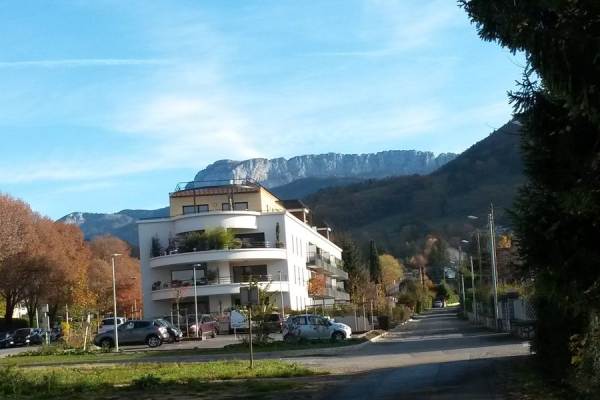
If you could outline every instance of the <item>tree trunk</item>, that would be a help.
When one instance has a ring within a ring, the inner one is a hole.
[[[31,304],[32,303],[27,303],[26,305],[27,309],[29,324],[30,327],[33,327],[34,323],[35,315],[38,305],[37,300],[35,303]]]
[[[15,303],[11,297],[7,295],[6,300],[6,306],[5,317],[4,317],[7,328],[8,327],[12,326],[14,307],[15,309]]]

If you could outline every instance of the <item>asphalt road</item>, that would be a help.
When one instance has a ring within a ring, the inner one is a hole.
[[[491,399],[502,399],[502,379],[497,373],[499,369],[506,368],[515,357],[525,357],[529,355],[529,345],[525,342],[500,334],[473,327],[467,322],[458,319],[454,309],[434,309],[393,331],[377,342],[335,357],[300,357],[292,360],[311,366],[328,370],[335,374],[327,386],[321,393],[323,399],[338,398],[346,400],[357,399],[425,399],[430,400],[451,399],[455,400],[472,399],[482,400]]]

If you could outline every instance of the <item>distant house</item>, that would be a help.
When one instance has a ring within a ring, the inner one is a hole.
[[[286,309],[302,310],[311,305],[349,301],[349,296],[343,289],[343,283],[349,277],[341,268],[342,250],[329,240],[329,229],[320,229],[310,225],[310,210],[301,201],[282,201],[256,182],[245,180],[221,182],[192,182],[179,186],[170,195],[170,217],[138,221],[144,311],[145,317],[156,317],[168,315],[174,311],[175,303],[179,302],[179,314],[194,313],[194,268],[196,272],[196,293],[199,312],[217,314],[240,304],[240,287],[254,281],[274,294],[271,298],[277,307],[284,305]],[[210,235],[222,235],[226,228],[235,238],[226,244],[211,240]],[[309,293],[309,282],[317,279],[323,283],[319,290]]]

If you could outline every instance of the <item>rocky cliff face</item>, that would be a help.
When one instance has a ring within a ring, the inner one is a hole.
[[[430,173],[455,158],[457,154],[443,153],[436,156],[431,152],[393,150],[367,154],[348,154],[330,153],[326,154],[297,156],[289,159],[281,158],[270,159],[258,158],[243,161],[221,160],[214,163],[199,172],[195,177],[195,181],[223,180],[252,178],[271,188],[287,184],[296,180],[306,178],[380,178],[393,176],[418,174],[422,175]]]

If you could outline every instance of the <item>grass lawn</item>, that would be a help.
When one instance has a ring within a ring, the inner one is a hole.
[[[187,356],[244,353],[248,352],[248,345],[243,343],[229,345],[220,349],[192,349],[114,353],[107,353],[97,352],[93,353],[73,354],[66,353],[60,354],[45,354],[43,349],[40,353],[25,353],[7,357],[0,359],[0,367],[5,366],[62,365],[75,364],[125,362],[160,362],[163,357],[183,357]],[[253,346],[255,352],[270,352],[327,348],[348,346],[364,342],[367,339],[352,339],[338,342],[323,341],[296,343],[288,343],[277,341],[264,344],[257,344]]]
[[[151,398],[152,393],[161,396],[157,398],[167,399],[164,393],[170,393],[179,398],[178,393],[189,395],[195,393],[203,395],[210,391],[215,398],[215,391],[225,391],[230,395],[235,397],[236,393],[249,397],[266,393],[273,390],[290,390],[297,383],[281,381],[251,381],[258,378],[286,378],[316,375],[318,372],[296,364],[272,360],[256,361],[254,369],[249,369],[249,361],[219,361],[189,364],[184,363],[132,364],[120,366],[88,367],[83,368],[66,367],[33,368],[3,367],[0,371],[0,399],[42,399],[59,398],[63,399],[80,398],[90,399],[111,398],[131,398],[143,393],[143,398]],[[250,379],[246,382],[219,382],[233,379]]]

